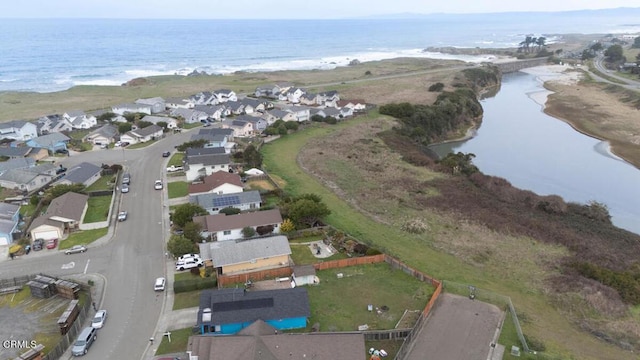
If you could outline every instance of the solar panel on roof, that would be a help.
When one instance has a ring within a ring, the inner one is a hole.
[[[239,196],[231,196],[227,197],[215,198],[213,200],[213,206],[218,208],[223,207],[231,206],[232,205],[236,205],[240,204],[240,200]]]
[[[274,306],[274,298],[260,298],[258,299],[252,299],[232,301],[223,302],[217,303],[213,305],[213,310],[216,312],[233,311],[250,309],[269,308]]]

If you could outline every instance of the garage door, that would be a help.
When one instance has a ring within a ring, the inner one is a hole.
[[[58,231],[55,230],[51,230],[49,231],[35,232],[34,234],[34,238],[41,238],[46,240],[51,239],[57,239],[59,238],[59,234]]]

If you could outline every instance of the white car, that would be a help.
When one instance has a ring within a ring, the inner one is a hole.
[[[167,172],[173,172],[182,171],[184,170],[182,166],[177,166],[171,165],[173,166],[167,167]]]
[[[161,180],[156,180],[154,184],[154,189],[157,190],[162,190],[163,188],[163,184]]]
[[[129,186],[125,184],[123,184],[121,188],[121,192],[124,193],[128,193],[129,191]]]
[[[191,259],[187,259],[180,261],[179,260],[176,264],[176,270],[180,271],[184,270],[198,267],[202,267],[204,264],[202,260],[198,258],[199,259],[193,258],[189,258]]]
[[[163,291],[165,290],[165,286],[166,280],[164,277],[160,277],[156,279],[154,285],[154,291]]]
[[[120,211],[118,215],[118,221],[126,221],[128,216],[128,212],[126,211]]]
[[[195,254],[185,254],[177,258],[177,260],[178,262],[183,261],[190,259],[194,259],[199,260],[201,259],[199,254]]]
[[[105,310],[100,310],[98,311],[97,311],[93,319],[92,318],[91,326],[94,328],[98,329],[102,328],[104,324],[106,321],[107,315],[107,311]]]

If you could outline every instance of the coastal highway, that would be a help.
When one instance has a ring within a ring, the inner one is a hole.
[[[165,241],[169,228],[166,188],[162,191],[154,190],[153,185],[155,179],[164,179],[162,151],[173,151],[175,146],[189,140],[189,132],[172,135],[145,148],[135,150],[107,149],[75,154],[62,160],[62,164],[69,168],[83,161],[94,163],[123,164],[132,177],[129,194],[118,193],[116,208],[130,212],[126,222],[111,222],[115,226],[112,238],[106,244],[93,246],[89,243],[87,253],[66,255],[58,251],[42,252],[33,257],[26,256],[17,261],[5,261],[0,264],[0,272],[4,278],[36,272],[60,276],[87,273],[99,273],[106,279],[106,287],[100,306],[110,312],[104,328],[100,330],[98,339],[84,358],[88,360],[119,359],[141,359],[154,333],[165,300],[165,292],[156,293],[153,289],[154,279],[166,274],[164,257]]]
[[[615,71],[610,70],[605,67],[603,63],[604,61],[604,55],[598,55],[593,61],[594,66],[596,70],[614,80],[610,80],[592,72],[589,71],[590,75],[598,81],[620,86],[628,89],[637,91],[640,90],[640,81],[638,81],[620,76],[617,75]]]

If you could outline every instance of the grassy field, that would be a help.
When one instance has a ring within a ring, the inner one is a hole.
[[[68,238],[60,242],[58,248],[61,250],[69,248],[75,245],[85,245],[89,244],[107,234],[109,228],[100,228],[102,229],[84,230],[75,232],[70,234]]]
[[[360,171],[340,164],[341,159],[331,157],[331,141],[339,132],[353,127],[353,132],[366,139],[372,130],[383,131],[386,127],[384,119],[374,114],[332,126],[317,125],[266,145],[262,148],[265,169],[282,180],[285,190],[291,194],[314,193],[321,196],[332,212],[326,219],[328,223],[356,238],[396,257],[416,268],[437,278],[475,285],[511,297],[517,309],[530,320],[523,325],[525,333],[545,341],[548,351],[554,354],[566,354],[568,350],[586,360],[608,352],[624,359],[628,354],[615,347],[608,345],[580,331],[550,303],[541,284],[549,274],[541,270],[544,263],[554,261],[565,253],[561,247],[547,245],[529,239],[496,233],[471,222],[461,222],[438,213],[418,211],[402,204],[419,194],[392,194],[404,200],[382,201],[374,197],[364,209],[360,199],[371,193],[372,179],[360,176]],[[302,149],[328,161],[321,161],[329,170],[323,173],[323,179],[332,179],[323,184],[298,166],[313,166],[299,160]],[[420,236],[400,230],[401,220],[420,216],[429,224],[430,230]],[[399,156],[384,150],[379,140],[365,142],[376,159],[391,160]],[[439,175],[401,165],[398,171],[413,172],[428,179]],[[371,169],[386,168],[383,160],[370,160],[366,156],[366,165],[371,161]],[[344,191],[338,185],[346,179],[356,184]],[[416,182],[414,189],[424,189],[428,198],[430,189]],[[344,143],[355,144],[352,137]],[[394,171],[385,171],[385,175]]]
[[[173,154],[168,162],[167,166],[181,166],[183,165],[184,153],[183,153],[178,152]]]
[[[87,223],[98,222],[107,220],[112,197],[111,194],[107,196],[97,196],[89,197],[87,211],[83,220],[83,222]]]
[[[176,181],[172,182],[168,182],[167,184],[168,194],[168,198],[170,199],[183,197],[188,195],[188,183],[183,181]]]
[[[90,186],[86,188],[86,191],[91,192],[91,191],[106,190],[112,190],[115,184],[115,175],[105,175],[107,176],[102,176],[95,182]]]
[[[185,328],[171,331],[171,340],[169,343],[169,339],[167,336],[163,336],[161,341],[155,353],[157,355],[161,355],[177,353],[183,353],[187,349],[188,341],[189,336],[193,335],[192,328]]]

